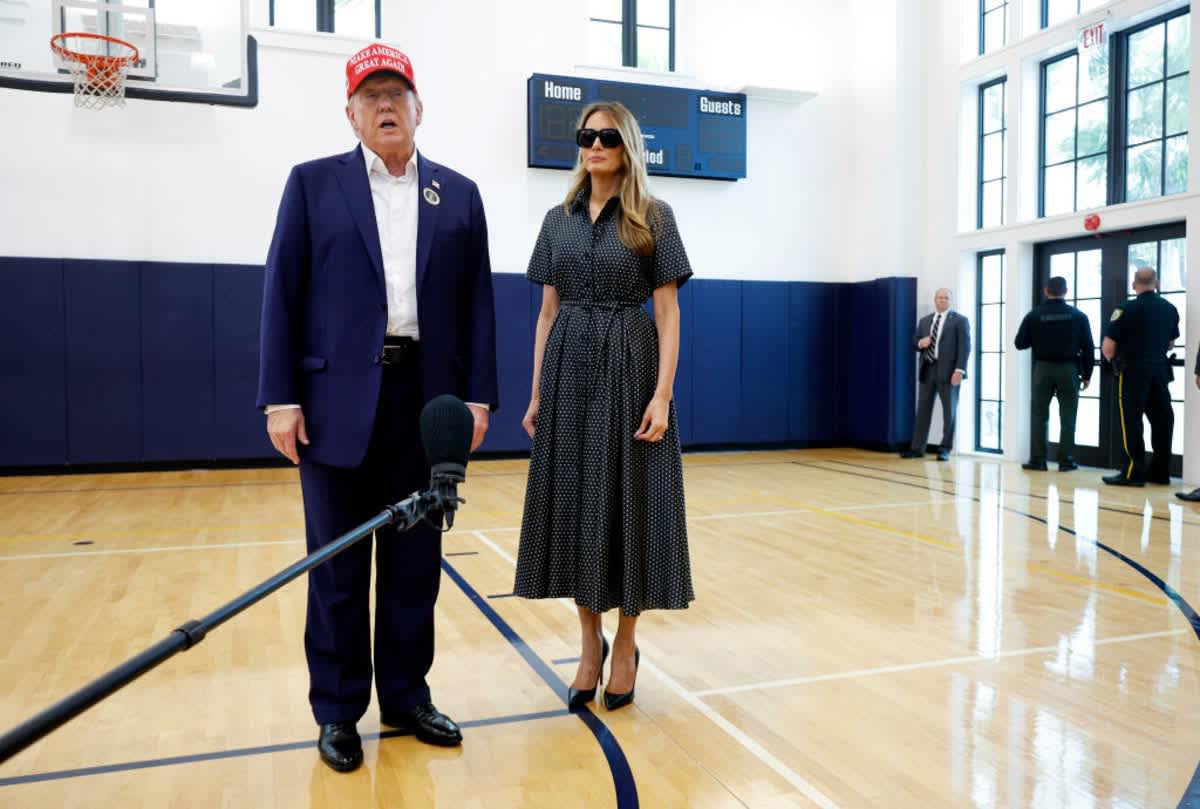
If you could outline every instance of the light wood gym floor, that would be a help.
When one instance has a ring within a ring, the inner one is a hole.
[[[510,598],[526,467],[525,461],[473,462],[456,528],[447,538],[432,687],[437,705],[465,725],[462,749],[435,749],[390,732],[381,740],[374,706],[361,723],[367,763],[354,774],[336,775],[317,759],[302,648],[305,584],[294,583],[0,767],[0,807],[205,807],[488,807],[1176,807],[1200,800],[1200,624],[1187,603],[1200,604],[1200,508],[1174,500],[1175,488],[1111,489],[1100,484],[1100,469],[1028,474],[1017,465],[964,457],[943,463],[842,450],[687,455],[685,461],[692,562],[698,599],[687,612],[646,614],[639,628],[642,665],[632,709],[566,714],[563,693],[574,672],[579,626],[569,603]],[[193,619],[243,592],[303,555],[301,502],[294,470],[273,469],[1,478],[0,500],[0,730],[7,729]]]

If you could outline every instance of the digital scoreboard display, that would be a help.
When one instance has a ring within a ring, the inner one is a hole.
[[[629,108],[639,122],[645,139],[647,168],[650,174],[711,179],[734,180],[746,177],[746,95],[739,94],[542,74],[533,74],[528,81],[528,166],[569,170],[576,165],[578,150],[574,138],[580,112],[593,101],[617,101]]]

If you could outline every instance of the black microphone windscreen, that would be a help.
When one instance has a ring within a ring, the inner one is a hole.
[[[431,467],[446,463],[451,463],[466,467],[474,430],[474,419],[470,411],[462,401],[450,394],[443,394],[433,399],[424,406],[420,418],[420,428],[427,459]]]

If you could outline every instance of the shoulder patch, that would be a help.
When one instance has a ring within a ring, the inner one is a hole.
[[[1124,311],[1120,308],[1116,308],[1113,312],[1110,318],[1110,322],[1117,321],[1122,315]]]

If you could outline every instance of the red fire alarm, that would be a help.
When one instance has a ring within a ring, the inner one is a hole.
[[[1098,230],[1101,224],[1101,220],[1098,214],[1093,213],[1086,216],[1084,220],[1084,228],[1089,231],[1094,231]]]

